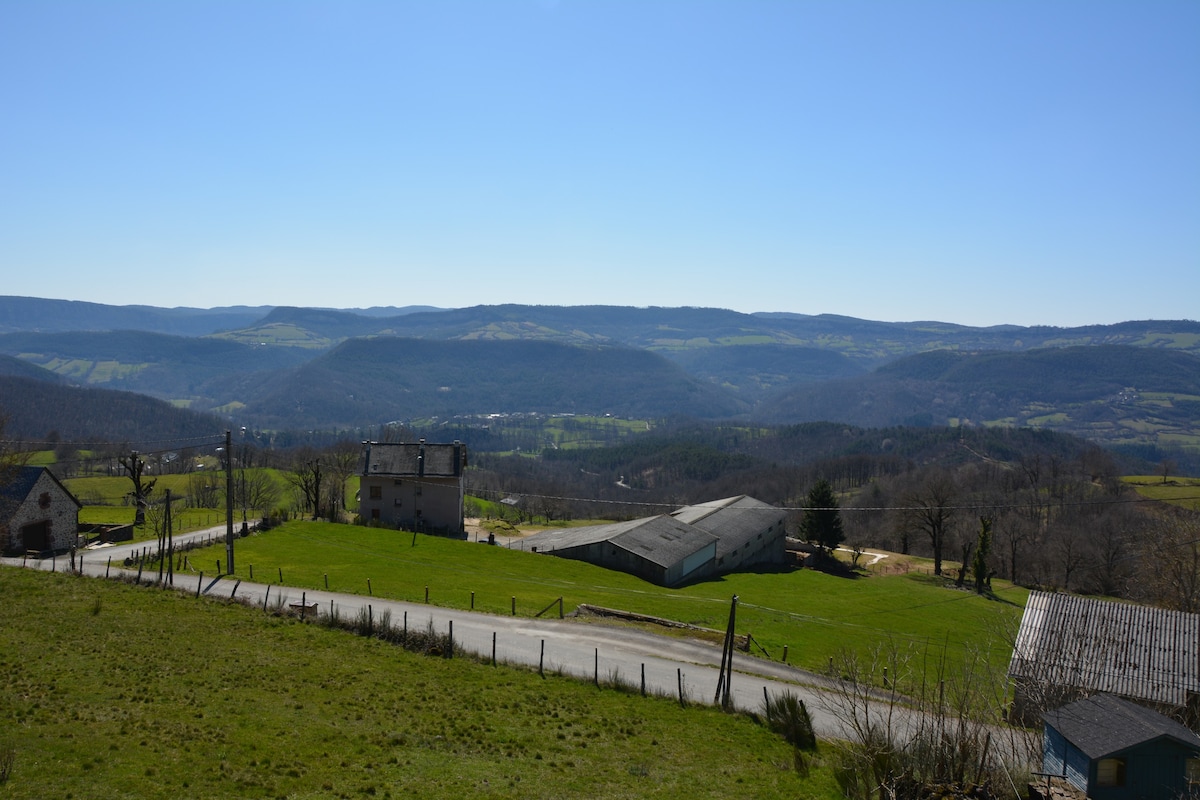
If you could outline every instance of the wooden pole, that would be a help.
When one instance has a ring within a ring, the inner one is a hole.
[[[234,514],[233,507],[234,503],[233,478],[233,459],[231,441],[231,430],[227,429],[225,433],[226,477],[226,541],[227,571],[231,576],[235,572],[234,549],[234,531],[233,524]]]

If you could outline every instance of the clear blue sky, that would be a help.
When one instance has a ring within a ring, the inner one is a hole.
[[[1070,325],[1148,318],[1200,318],[1200,2],[1062,0],[671,2],[654,0],[415,2],[2,0],[0,12],[0,294],[159,305],[461,306],[496,303],[662,305],[842,314],[872,319]]]

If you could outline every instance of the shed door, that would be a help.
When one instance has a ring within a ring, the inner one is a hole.
[[[50,548],[49,521],[43,521],[21,527],[22,545],[24,550],[41,552]]]

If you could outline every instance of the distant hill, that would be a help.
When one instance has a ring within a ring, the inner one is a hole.
[[[837,421],[868,427],[899,425],[1016,425],[1048,428],[1111,445],[1153,441],[1163,444],[1194,445],[1200,443],[1200,359],[1188,353],[1150,348],[1108,345],[1091,347],[1051,348],[1018,353],[938,351],[906,358],[881,367],[865,376],[788,389],[761,404],[754,416],[764,422]]]
[[[487,413],[542,412],[608,413],[633,417],[675,414],[707,418],[727,417],[749,408],[730,394],[691,377],[678,366],[649,351],[620,347],[582,347],[546,342],[512,341],[443,341],[384,337],[352,340],[268,383],[232,385],[226,391],[244,397],[245,407],[238,413],[261,427],[354,426],[376,424],[383,421]]]
[[[63,378],[55,373],[22,359],[7,355],[0,355],[0,376],[21,377],[44,381],[52,383],[63,383]]]
[[[215,436],[229,427],[214,416],[196,413],[141,394],[62,385],[26,377],[0,376],[0,411],[8,416],[4,433],[7,437],[41,441],[52,431],[56,431],[66,441],[163,442],[196,437]]]
[[[201,336],[221,330],[244,327],[252,324],[270,310],[269,306],[252,307],[236,306],[207,309],[189,308],[164,308],[136,305],[116,306],[85,302],[0,295],[0,333],[22,331],[42,332],[138,330],[187,336]]]
[[[165,399],[190,400],[208,397],[207,382],[230,373],[265,372],[294,366],[313,355],[297,349],[254,346],[219,339],[176,336],[140,331],[113,331],[109,332],[13,333],[0,335],[0,353],[19,357],[25,362],[38,365],[72,382],[140,392]]]
[[[0,333],[0,352],[46,368],[72,382],[141,392],[199,409],[246,415],[247,423],[281,429],[371,425],[390,420],[474,413],[578,411],[663,418],[678,414],[708,419],[736,417],[774,423],[833,420],[864,426],[959,424],[1019,425],[1067,431],[1107,444],[1200,448],[1194,377],[1200,352],[1200,321],[1136,321],[1074,328],[1005,326],[975,327],[930,321],[879,322],[834,315],[738,312],[706,308],[500,305],[441,310],[419,307],[349,310],[277,307],[200,310],[104,306],[22,298],[0,298],[0,327],[33,326],[42,330]],[[205,335],[169,335],[146,329],[153,325],[205,330]],[[215,333],[216,322],[241,321]],[[140,330],[102,330],[117,325]]]

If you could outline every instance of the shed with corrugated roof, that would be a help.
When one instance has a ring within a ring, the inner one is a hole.
[[[1037,591],[1031,593],[1017,635],[1008,673],[1014,682],[1014,713],[1016,718],[1029,720],[1045,709],[1093,692],[1111,693],[1185,719],[1200,720],[1200,615],[1128,603]]]

